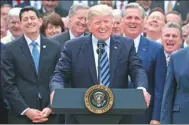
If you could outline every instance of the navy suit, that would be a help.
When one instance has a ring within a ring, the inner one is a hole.
[[[96,84],[98,84],[94,57],[92,42],[92,35],[88,35],[86,36],[85,36],[70,40],[70,41],[66,42],[64,48],[61,53],[61,57],[55,69],[55,71],[50,83],[51,92],[52,91],[58,88],[63,88],[68,86],[74,88],[88,88]],[[147,89],[147,85],[148,83],[146,74],[144,68],[142,67],[141,62],[138,57],[135,51],[134,44],[133,40],[124,37],[112,35],[110,39],[110,59],[109,57],[110,63],[110,83],[109,87],[112,88],[128,88],[128,75],[131,75],[131,79],[135,82],[136,87],[143,87]],[[78,123],[74,121],[67,118],[66,123]],[[70,83],[70,85],[66,84]]]
[[[188,124],[189,122],[189,76],[189,47],[184,48],[172,54],[169,61],[167,74],[164,92],[163,97],[161,113],[161,123],[166,124]]]
[[[1,75],[0,78],[0,117],[1,121],[0,119],[0,124],[7,124],[8,122],[8,117],[7,114],[8,116],[7,112],[6,105],[4,102],[4,91],[3,87],[4,89],[3,84],[3,80]],[[1,50],[3,50],[2,49],[4,45],[4,43],[3,45],[0,41],[0,49]],[[0,60],[1,58],[1,51],[0,51]],[[1,68],[2,68],[1,64],[0,67]]]
[[[147,72],[148,78],[148,92],[149,92],[151,96],[151,100],[150,105],[145,114],[146,115],[140,116],[133,116],[133,118],[132,123],[139,124],[139,123],[148,124],[150,123],[150,120],[160,120],[160,114],[162,98],[166,75],[166,61],[163,48],[160,44],[150,40],[142,36],[141,37],[138,49],[138,53],[139,57],[142,61],[142,65],[143,65]]]
[[[26,124],[30,124],[33,122],[24,115],[20,115],[25,109],[29,107],[41,110],[49,105],[49,80],[54,70],[56,64],[60,55],[60,46],[58,43],[49,40],[42,36],[41,37],[41,45],[39,67],[39,72],[37,73],[35,69],[34,62],[30,51],[24,36],[12,42],[7,44],[3,47],[2,54],[1,63],[2,67],[1,72],[5,89],[5,96],[9,104],[11,109],[9,113],[9,123]],[[47,123],[56,123],[55,117],[52,114],[52,118],[51,115]],[[41,99],[39,98],[38,93],[42,94],[41,95]]]

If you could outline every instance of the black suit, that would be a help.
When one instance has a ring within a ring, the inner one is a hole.
[[[61,46],[62,47],[63,47],[66,41],[70,40],[70,36],[69,31],[66,31],[62,33],[54,36],[50,38],[53,40],[58,42]]]
[[[19,124],[24,124],[31,123],[31,119],[30,121],[26,116],[21,116],[20,114],[28,107],[37,109],[41,110],[49,105],[49,80],[54,70],[54,68],[60,55],[60,47],[58,43],[49,40],[42,36],[41,37],[40,56],[39,67],[39,71],[37,75],[31,53],[28,46],[24,36],[22,36],[22,37],[12,42],[5,45],[2,52],[2,59],[1,66],[2,64],[2,69],[1,73],[4,80],[5,90],[5,94],[6,98],[10,105],[11,109],[11,110],[9,114],[9,122]],[[42,94],[41,95],[41,99],[39,99],[38,93]]]
[[[4,101],[4,95],[3,90],[4,92],[3,85],[3,80],[1,75],[0,77],[0,117],[1,121],[0,119],[0,124],[7,124],[8,123],[7,119],[8,121],[7,113],[7,109],[4,107],[6,107]],[[2,50],[2,49],[4,45],[4,43],[3,45],[0,41],[0,50]],[[0,54],[0,60],[1,58],[1,52]],[[0,67],[2,68],[1,64]]]
[[[70,40],[70,36],[69,31],[66,31],[62,33],[54,36],[50,38],[54,41],[57,41],[61,46],[62,47],[63,47],[66,41]],[[84,35],[87,35],[87,33],[84,33]]]

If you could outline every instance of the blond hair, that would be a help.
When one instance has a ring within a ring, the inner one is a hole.
[[[87,21],[90,21],[93,17],[98,16],[112,16],[112,8],[106,5],[99,4],[101,5],[96,5],[90,8],[89,8],[87,17]]]

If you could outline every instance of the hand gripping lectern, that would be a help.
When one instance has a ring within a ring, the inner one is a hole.
[[[87,88],[65,88],[63,89],[56,89],[51,107],[54,113],[59,114],[63,114],[70,115],[74,116],[78,123],[83,124],[117,124],[121,120],[124,115],[130,115],[144,113],[147,107],[145,101],[142,90],[140,89],[111,89],[112,93],[113,93],[114,99],[112,107],[109,111],[103,114],[95,114],[89,111],[86,106],[84,100],[85,93],[87,90]]]

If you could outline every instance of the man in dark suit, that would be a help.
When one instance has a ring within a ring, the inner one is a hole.
[[[60,46],[58,43],[51,41],[40,35],[40,27],[43,21],[39,17],[39,13],[35,8],[31,7],[24,7],[20,12],[19,16],[21,21],[21,25],[24,35],[20,38],[12,42],[7,44],[3,47],[2,54],[1,62],[2,68],[1,72],[5,91],[5,96],[9,104],[11,109],[9,112],[9,123],[20,124],[43,123],[41,122],[50,123],[56,123],[56,119],[55,115],[49,113],[52,111],[48,108],[49,102],[49,79],[52,74],[56,64],[60,55]]]
[[[1,121],[0,119],[0,124],[7,124],[8,122],[8,117],[7,114],[8,116],[7,112],[6,105],[4,101],[5,98],[4,97],[3,80],[1,75],[0,78],[0,117]],[[1,50],[3,50],[2,49],[4,45],[4,43],[3,45],[0,41],[0,49]],[[1,58],[1,51],[0,51],[0,60]],[[1,68],[2,68],[1,64],[0,67]]]
[[[166,61],[164,53],[163,46],[158,43],[155,42],[148,39],[141,35],[142,31],[143,31],[143,27],[145,11],[144,10],[139,4],[135,3],[131,3],[127,5],[125,10],[123,14],[124,15],[123,20],[124,24],[123,22],[125,36],[132,38],[134,41],[134,43],[137,53],[142,61],[142,65],[143,65],[147,72],[148,78],[148,91],[152,97],[151,100],[149,108],[146,110],[145,114],[141,115],[133,115],[132,119],[132,123],[137,124],[159,124],[160,118],[160,112],[162,99],[164,84],[165,84],[166,70]],[[131,86],[132,88],[132,83]]]
[[[86,21],[86,17],[88,8],[88,6],[86,6],[83,4],[74,4],[76,5],[72,5],[69,11],[69,30],[62,33],[58,35],[53,36],[52,39],[53,40],[59,42],[62,47],[63,47],[65,42],[71,39],[73,39],[77,37],[84,36],[85,33],[87,29]]]
[[[187,47],[171,54],[170,60],[169,62],[167,74],[165,87],[163,97],[161,113],[161,123],[164,124],[188,124],[189,122],[188,115],[189,117],[189,98],[188,100],[189,94],[189,51],[189,47]]]
[[[146,90],[148,89],[147,86],[148,82],[146,74],[144,69],[141,64],[135,51],[133,40],[124,37],[111,35],[112,33],[113,20],[112,19],[112,8],[106,5],[97,5],[90,8],[87,15],[88,15],[87,19],[88,23],[88,28],[91,34],[71,40],[65,43],[64,49],[62,50],[61,57],[58,62],[53,76],[50,83],[51,95],[51,101],[54,94],[54,90],[59,88],[63,88],[67,86],[71,86],[73,88],[88,88],[96,84],[100,84],[106,86],[110,88],[128,88],[128,75],[131,75],[131,78],[138,89],[142,89],[144,93],[145,99],[148,106],[150,100],[150,96]],[[98,55],[96,51],[97,49],[97,44],[99,44],[99,40],[102,40],[104,45],[104,55],[102,60],[105,58],[103,67],[101,62],[101,74],[99,74],[101,77],[101,83],[98,83],[97,78],[98,74],[97,70],[98,64]],[[67,117],[66,123],[78,123],[73,117]],[[107,75],[103,75],[103,71],[107,73]]]

